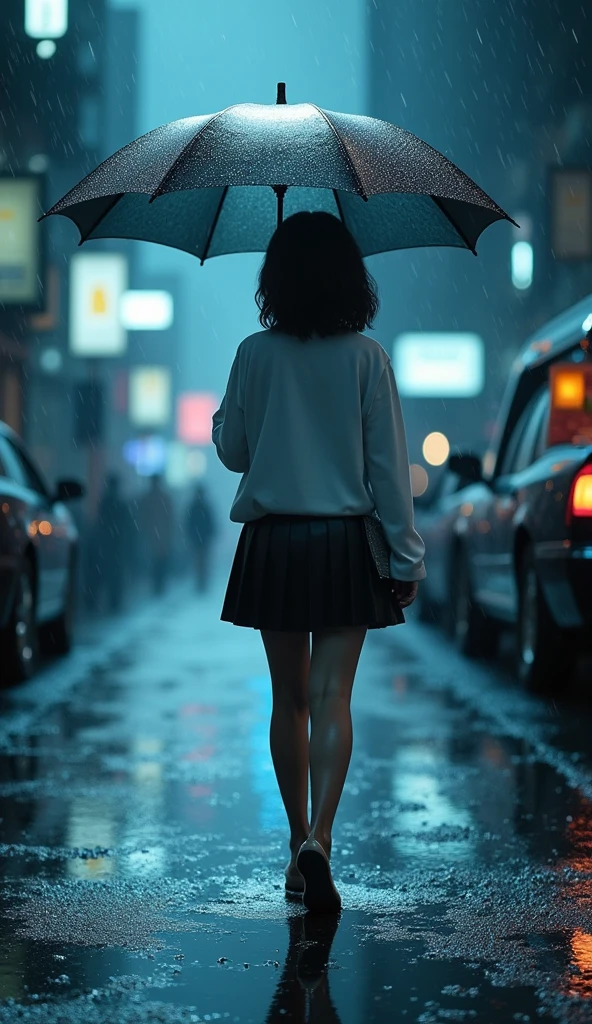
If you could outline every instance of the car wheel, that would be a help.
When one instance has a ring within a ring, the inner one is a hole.
[[[75,572],[73,564],[69,572],[67,587],[63,611],[57,618],[44,625],[42,632],[42,647],[48,654],[60,656],[68,654],[72,650],[76,599]]]
[[[532,548],[527,546],[520,560],[518,572],[518,589],[519,601],[516,637],[516,666],[518,678],[524,686],[533,691],[542,691],[556,688],[559,680],[564,684],[571,676],[574,670],[577,651],[575,642],[570,642],[571,637],[558,627],[550,613],[538,579]]]
[[[8,682],[19,682],[30,678],[35,672],[38,662],[38,636],[35,611],[35,579],[33,566],[29,558],[24,558],[18,571],[9,622],[1,637],[2,660],[6,667],[6,678]]]
[[[462,549],[455,560],[452,576],[452,587],[451,602],[447,618],[448,631],[460,652],[469,658],[493,658],[497,652],[499,636],[499,626],[478,604],[473,595],[467,555]]]

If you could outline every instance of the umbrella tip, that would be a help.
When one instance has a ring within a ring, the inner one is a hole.
[[[276,104],[287,104],[286,95],[286,83],[280,81],[277,85],[277,95]]]

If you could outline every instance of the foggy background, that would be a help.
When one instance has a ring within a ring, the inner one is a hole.
[[[502,0],[465,3],[437,0],[343,0],[286,2],[228,0],[222,4],[151,0],[71,0],[68,28],[50,59],[42,59],[23,27],[23,0],[5,0],[0,15],[0,60],[5,71],[0,136],[0,173],[38,173],[44,180],[45,210],[102,159],[134,137],[168,121],[246,101],[274,103],[277,81],[286,81],[288,102],[312,101],[327,108],[381,117],[411,130],[453,159],[522,225],[535,256],[532,284],[521,291],[512,284],[509,253],[518,236],[508,223],[494,224],[478,242],[478,258],[463,250],[413,250],[372,257],[367,261],[380,286],[382,308],[373,333],[391,355],[394,338],[404,331],[472,331],[483,337],[487,354],[484,392],[473,399],[404,398],[411,461],[422,464],[422,439],[431,431],[443,431],[452,445],[485,450],[511,362],[527,336],[552,315],[590,291],[589,263],[565,264],[554,258],[549,237],[549,169],[588,162],[592,99],[586,59],[592,35],[585,5],[569,0],[560,4]],[[182,392],[207,392],[220,400],[237,345],[258,326],[253,295],[261,254],[212,258],[203,268],[189,255],[145,243],[91,241],[82,251],[124,252],[128,258],[130,288],[164,288],[173,295],[176,316],[170,331],[129,331],[127,353],[120,359],[86,360],[73,356],[68,345],[69,262],[78,242],[73,224],[54,218],[40,226],[47,259],[42,304],[50,304],[49,274],[57,284],[51,317],[0,306],[0,416],[22,433],[49,479],[70,474],[87,482],[86,513],[91,519],[106,471],[118,470],[131,496],[145,484],[124,454],[124,444],[151,433],[128,422],[126,399],[129,373],[137,365],[163,365],[171,369],[172,393],[170,421],[155,431],[167,445],[176,441],[175,401]],[[199,474],[209,485],[223,521],[239,480],[216,463],[211,445],[202,443],[187,481],[173,485],[181,504]],[[99,437],[85,445],[75,391],[89,381],[101,391],[103,407]],[[237,531],[228,523],[225,543],[230,551]],[[440,472],[427,466],[431,487]]]

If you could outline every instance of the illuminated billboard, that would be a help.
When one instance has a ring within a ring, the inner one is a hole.
[[[111,357],[123,355],[127,346],[127,333],[120,320],[120,305],[122,296],[127,288],[128,270],[126,257],[118,253],[94,253],[73,255],[70,265],[70,349],[73,355],[88,357]]]
[[[131,423],[139,427],[149,427],[164,426],[170,421],[171,413],[171,374],[169,369],[165,367],[137,367],[130,370],[129,381],[129,416]]]
[[[485,371],[484,344],[480,335],[467,332],[452,332],[430,333],[417,332],[401,334],[395,341],[393,348],[393,368],[401,395],[417,397],[473,397],[481,393],[484,387]]]
[[[40,226],[37,222],[41,212],[40,194],[41,182],[37,176],[19,177],[0,177],[0,305],[40,305],[40,280],[43,276],[40,246]]]
[[[172,326],[174,313],[173,297],[169,292],[156,290],[130,290],[123,294],[120,310],[122,324],[128,330],[166,330]]]
[[[177,435],[179,440],[191,445],[203,445],[211,443],[212,437],[212,419],[214,412],[218,409],[220,404],[218,398],[214,394],[205,392],[188,392],[179,396],[177,408]]]

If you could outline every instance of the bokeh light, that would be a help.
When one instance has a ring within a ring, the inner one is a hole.
[[[424,494],[427,489],[429,482],[429,477],[427,471],[421,466],[417,464],[411,464],[410,468],[411,480],[412,494],[414,498],[419,497]]]
[[[426,436],[423,444],[422,451],[425,461],[429,464],[435,466],[441,466],[447,459],[450,452],[450,445],[446,436],[440,432],[432,432]]]

